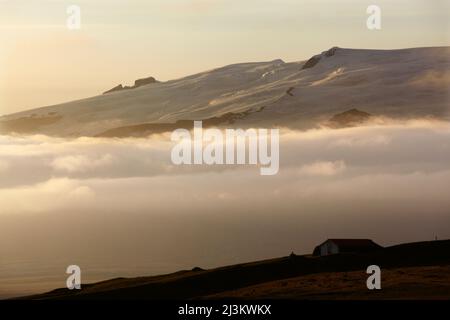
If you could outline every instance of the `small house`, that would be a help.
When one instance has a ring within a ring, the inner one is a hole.
[[[313,256],[324,256],[332,254],[343,253],[359,253],[372,252],[383,247],[368,239],[329,239],[314,248]]]

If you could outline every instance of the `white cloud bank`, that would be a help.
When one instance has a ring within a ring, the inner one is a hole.
[[[315,162],[311,164],[302,166],[299,172],[307,175],[330,176],[338,174],[342,172],[346,169],[345,161],[339,160],[341,161],[321,161]]]
[[[275,208],[280,205],[313,203],[322,199],[333,202],[337,196],[350,199],[356,195],[363,198],[381,200],[399,197],[401,205],[418,200],[408,195],[418,188],[428,197],[423,200],[447,201],[439,198],[440,193],[435,186],[450,184],[447,175],[450,169],[450,128],[447,124],[425,123],[357,128],[340,130],[320,130],[304,132],[287,131],[281,135],[280,148],[280,173],[272,177],[259,177],[258,168],[250,165],[241,166],[173,165],[170,159],[170,152],[173,145],[168,136],[156,136],[145,139],[107,139],[85,138],[67,140],[36,136],[26,138],[4,136],[0,138],[0,201],[2,205],[1,215],[14,215],[35,212],[50,213],[64,209],[76,211],[78,207],[89,208],[92,212],[114,210],[144,212],[151,208],[161,210],[178,210],[191,205],[198,208],[198,212],[205,213],[209,207],[230,199],[233,204],[251,199],[255,205],[266,202]],[[389,191],[391,185],[397,185],[396,190]],[[333,188],[333,196],[326,195]],[[316,199],[310,198],[314,192]]]

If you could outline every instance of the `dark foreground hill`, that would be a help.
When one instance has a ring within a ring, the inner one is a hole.
[[[24,299],[202,299],[230,297],[235,298],[287,298],[292,299],[369,298],[365,283],[368,276],[365,271],[369,265],[379,265],[382,271],[382,282],[388,286],[371,296],[377,298],[441,298],[450,299],[450,240],[410,243],[384,248],[369,254],[339,254],[321,257],[306,255],[301,256],[293,255],[285,257],[206,270],[199,268],[160,276],[131,278],[119,278],[92,284],[83,285],[81,290],[58,289],[47,293],[23,298]]]

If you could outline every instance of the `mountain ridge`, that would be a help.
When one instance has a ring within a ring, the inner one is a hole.
[[[336,115],[347,110],[356,109],[378,116],[407,119],[414,118],[432,117],[445,120],[449,120],[450,47],[430,47],[388,50],[352,49],[333,47],[305,61],[285,62],[280,59],[264,62],[253,62],[233,64],[173,80],[153,83],[61,104],[33,109],[0,117],[0,133],[44,134],[54,136],[95,136],[107,131],[123,127],[147,124],[172,124],[182,120],[203,120],[219,118],[227,114],[246,114],[234,123],[239,126],[285,127],[303,129],[314,127]],[[317,61],[311,67],[303,68],[314,57]],[[21,124],[17,130],[15,123]]]

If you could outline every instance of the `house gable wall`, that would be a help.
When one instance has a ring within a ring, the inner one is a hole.
[[[323,256],[331,254],[335,254],[339,253],[339,248],[336,244],[331,241],[327,241],[320,245],[320,255]]]

